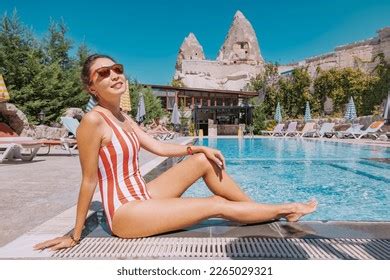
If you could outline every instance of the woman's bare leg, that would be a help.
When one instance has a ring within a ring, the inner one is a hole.
[[[241,189],[225,171],[218,168],[215,163],[211,162],[202,152],[189,157],[171,168],[147,184],[148,190],[152,197],[160,199],[165,198],[178,198],[195,182],[202,177],[209,188],[214,194],[232,201],[253,201]]]
[[[307,203],[293,203],[277,205],[260,204],[252,202],[236,202],[230,201],[218,196],[204,198],[179,198],[153,199],[142,201],[132,201],[120,207],[116,212],[113,219],[113,232],[120,237],[129,238],[144,237],[184,228],[200,222],[202,220],[213,217],[222,217],[231,220],[243,223],[255,223],[268,221],[281,218],[285,218],[290,221],[295,221],[304,215],[313,212],[317,205],[316,201],[311,201]]]

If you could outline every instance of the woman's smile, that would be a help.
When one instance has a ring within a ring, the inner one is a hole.
[[[117,82],[111,86],[111,88],[120,89],[122,87],[123,83],[124,82]]]

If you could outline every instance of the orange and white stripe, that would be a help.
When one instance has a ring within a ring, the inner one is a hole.
[[[140,148],[140,144],[137,136],[134,132],[130,133],[126,131],[112,121],[101,112],[100,113],[112,130],[112,139],[108,145],[100,148],[98,169],[99,185],[102,201],[106,215],[110,228],[112,228],[112,219],[116,210],[122,205],[130,201],[137,200],[146,200],[151,198],[146,188],[146,184],[140,173],[139,167],[138,156]]]

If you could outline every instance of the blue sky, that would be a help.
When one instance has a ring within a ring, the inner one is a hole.
[[[259,40],[261,52],[266,61],[276,61],[283,64],[332,51],[337,46],[376,36],[376,30],[390,25],[390,1],[379,0],[363,1],[358,0],[292,1],[275,0],[271,1],[251,0],[215,0],[179,1],[175,0],[147,1],[130,1],[120,0],[114,1],[100,0],[88,1],[78,0],[56,1],[0,0],[0,14],[9,13],[16,7],[22,23],[32,27],[37,36],[45,36],[50,18],[59,21],[62,17],[69,29],[68,35],[77,47],[83,40],[95,52],[109,54],[125,65],[127,73],[141,82],[153,84],[168,84],[172,79],[177,54],[184,37],[193,32],[203,47],[207,59],[215,59],[219,49],[222,45],[236,11],[240,10],[252,24]]]

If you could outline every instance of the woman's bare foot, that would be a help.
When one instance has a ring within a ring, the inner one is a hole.
[[[309,202],[305,203],[297,203],[296,205],[296,209],[295,211],[291,213],[286,215],[285,218],[290,222],[294,222],[298,221],[301,217],[305,215],[313,212],[316,210],[318,202],[314,199],[311,199]]]

